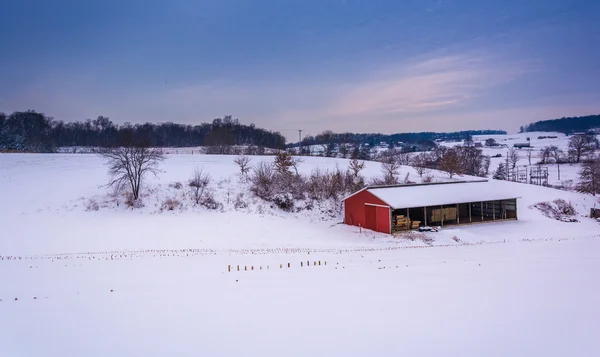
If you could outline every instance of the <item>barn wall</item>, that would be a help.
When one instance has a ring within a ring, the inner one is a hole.
[[[367,214],[365,204],[366,203],[377,205],[387,206],[387,204],[370,193],[366,189],[349,198],[344,201],[344,223],[349,225],[360,226],[386,233],[390,232],[389,227],[391,223],[389,217],[389,208],[378,207],[374,208],[368,208],[370,211],[371,220],[370,225],[367,221]],[[369,226],[373,224],[373,220],[375,224],[374,228]],[[388,226],[384,231],[384,225]],[[386,214],[388,218],[384,218]],[[386,212],[384,216],[384,211]]]

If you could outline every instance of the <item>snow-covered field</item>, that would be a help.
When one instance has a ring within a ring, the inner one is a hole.
[[[392,237],[338,224],[341,219],[337,214],[326,214],[328,207],[286,214],[252,197],[238,177],[232,156],[170,155],[160,168],[165,172],[150,180],[144,207],[132,210],[119,204],[102,185],[106,182],[106,169],[95,155],[72,155],[0,154],[0,356],[220,356],[243,355],[280,356],[332,355],[491,356],[595,356],[600,348],[596,335],[600,328],[600,289],[596,278],[600,265],[600,224],[585,216],[594,205],[600,206],[596,197],[530,185],[502,182],[519,196],[519,221],[446,228],[431,234],[433,245],[403,237]],[[171,196],[185,200],[186,182],[197,167],[212,175],[214,195],[223,203],[223,210],[211,211],[183,203],[181,210],[161,211],[160,203]],[[564,223],[545,217],[530,205],[560,198],[570,201],[578,211],[579,223]],[[299,170],[345,168],[349,162],[342,159],[306,158]],[[363,173],[367,178],[380,175],[379,163],[368,163]],[[236,209],[233,202],[241,193],[249,207]],[[401,175],[417,176],[411,168],[403,167]],[[88,210],[91,199],[99,204],[99,210]],[[253,164],[271,157],[252,157]],[[443,173],[433,173],[437,180],[445,179]],[[180,190],[173,187],[176,181],[184,184]]]

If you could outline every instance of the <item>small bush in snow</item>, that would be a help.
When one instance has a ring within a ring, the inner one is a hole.
[[[99,209],[99,205],[96,200],[91,199],[87,201],[86,210],[89,211],[98,211]]]
[[[132,208],[140,208],[144,207],[143,202],[142,204],[141,199],[135,199],[133,194],[131,192],[127,192],[125,195],[125,203],[127,207]]]
[[[201,170],[196,170],[189,182],[189,185],[192,190],[192,196],[196,204],[200,204],[200,202],[203,198],[208,186],[211,182],[211,178],[209,174],[205,173]]]
[[[568,202],[562,199],[558,199],[551,202],[540,202],[534,205],[534,207],[541,211],[546,217],[557,219],[560,219],[565,216],[572,216],[577,214],[575,209],[570,202]]]
[[[181,208],[182,206],[181,202],[174,198],[167,198],[163,203],[161,208],[162,210],[173,211],[173,210]]]
[[[250,164],[251,159],[247,156],[243,155],[241,155],[235,158],[234,160],[234,164],[235,163],[238,165],[240,170],[240,174],[242,178],[247,178],[248,175],[251,169]]]
[[[282,193],[274,195],[272,200],[275,205],[281,209],[285,211],[291,211],[294,207],[294,200],[292,194],[288,193]]]
[[[273,165],[265,162],[261,162],[254,169],[253,174],[251,178],[251,190],[256,196],[265,200],[269,200],[272,195],[272,188],[275,174]]]
[[[183,186],[181,182],[174,182],[176,183],[172,183],[168,186],[174,188],[178,190],[182,188]]]
[[[556,207],[558,212],[563,215],[566,215],[570,216],[578,214],[577,213],[575,209],[570,202],[568,202],[562,199],[558,199],[553,201]]]
[[[215,200],[212,194],[213,193],[208,192],[200,199],[199,204],[202,206],[210,210],[218,210],[223,208],[223,205]]]
[[[237,209],[243,209],[248,207],[248,204],[244,199],[243,193],[239,193],[236,197],[234,204],[234,207]]]

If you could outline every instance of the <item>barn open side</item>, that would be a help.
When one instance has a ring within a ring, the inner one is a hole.
[[[345,223],[370,229],[384,233],[393,233],[398,231],[416,229],[423,226],[446,226],[488,222],[517,219],[517,198],[505,190],[505,186],[501,186],[488,181],[476,181],[466,182],[459,182],[409,185],[385,186],[368,187],[344,199]]]

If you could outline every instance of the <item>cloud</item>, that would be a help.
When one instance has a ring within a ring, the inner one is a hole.
[[[329,101],[322,107],[296,112],[288,112],[286,116],[293,121],[295,117],[309,117],[333,120],[357,118],[373,118],[392,117],[399,114],[420,114],[428,112],[437,112],[462,105],[475,98],[487,89],[509,82],[532,70],[533,66],[529,63],[508,63],[500,64],[491,57],[469,55],[454,55],[412,60],[375,71],[366,76],[329,90]]]
[[[296,140],[296,129],[303,129],[305,134],[316,134],[322,130],[370,132],[433,131],[490,127],[503,129],[507,121],[502,119],[505,114],[510,114],[515,121],[529,122],[532,115],[539,119],[541,112],[550,118],[557,116],[538,103],[529,103],[519,108],[503,103],[491,94],[494,89],[508,85],[502,90],[510,90],[521,77],[535,71],[536,63],[511,61],[488,55],[472,52],[468,53],[424,56],[381,66],[382,60],[374,60],[371,66],[364,67],[360,73],[328,78],[305,74],[283,78],[233,81],[217,80],[194,84],[161,83],[146,87],[137,85],[107,91],[107,85],[98,85],[99,77],[82,76],[69,78],[59,81],[45,81],[1,100],[0,104],[4,110],[21,110],[32,108],[64,120],[80,120],[101,115],[109,116],[115,122],[172,122],[196,124],[229,114],[239,117],[242,121],[282,132],[292,140]],[[567,111],[560,108],[574,108],[570,115],[577,115],[577,104],[558,98],[547,108],[556,108],[562,113]],[[582,108],[591,109],[587,100],[578,104]]]

